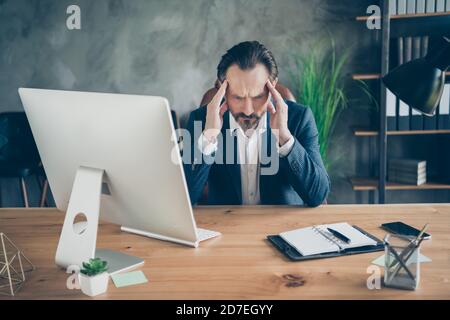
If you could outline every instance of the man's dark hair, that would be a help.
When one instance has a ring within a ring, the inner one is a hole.
[[[259,63],[263,64],[268,69],[270,80],[275,80],[278,76],[278,67],[272,52],[263,45],[257,41],[245,41],[234,46],[223,55],[217,69],[217,77],[222,83],[225,79],[226,73],[229,67],[235,64],[242,70],[249,70],[254,68]]]

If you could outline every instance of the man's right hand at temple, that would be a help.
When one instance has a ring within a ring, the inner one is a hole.
[[[207,112],[205,126],[203,133],[204,138],[211,143],[215,141],[220,132],[222,128],[223,122],[223,114],[228,110],[228,106],[226,100],[223,104],[222,101],[225,95],[228,84],[226,79],[221,85],[219,89],[211,101],[207,106]]]

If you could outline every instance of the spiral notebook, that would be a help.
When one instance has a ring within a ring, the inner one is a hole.
[[[310,227],[298,229],[280,233],[279,236],[290,245],[296,249],[303,257],[308,256],[336,252],[338,253],[346,250],[361,247],[372,246],[376,246],[379,244],[374,239],[368,236],[356,228],[347,223],[336,223],[332,224],[318,225]],[[351,240],[347,243],[336,237],[327,229],[329,228],[337,231],[349,239]]]

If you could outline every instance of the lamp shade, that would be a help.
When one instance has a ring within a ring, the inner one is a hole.
[[[427,115],[432,116],[435,112],[441,98],[445,82],[445,73],[450,64],[450,42],[448,38],[442,37],[434,50],[430,50],[429,54],[423,58],[413,60],[394,69],[383,77],[383,82],[387,88],[399,98],[411,107]]]

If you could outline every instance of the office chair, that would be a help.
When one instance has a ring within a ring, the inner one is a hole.
[[[173,121],[174,127],[175,129],[179,129],[180,128],[180,124],[178,115],[177,115],[176,111],[171,110],[171,116]]]
[[[7,112],[0,114],[0,178],[18,178],[20,182],[20,186],[24,202],[24,206],[28,208],[30,206],[25,178],[37,174],[42,167],[39,155],[28,121],[24,112]]]

